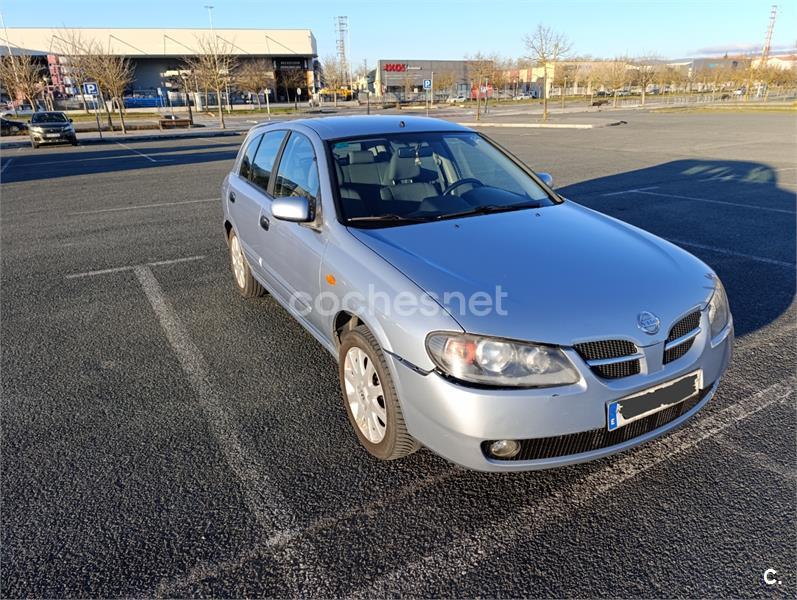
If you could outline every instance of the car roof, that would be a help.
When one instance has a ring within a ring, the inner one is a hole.
[[[315,131],[321,139],[328,140],[373,135],[382,135],[392,133],[407,133],[453,131],[467,132],[473,130],[455,123],[434,118],[394,115],[371,115],[369,116],[341,116],[301,119],[285,122],[267,124],[272,126],[279,125],[290,128],[297,125],[303,125]]]

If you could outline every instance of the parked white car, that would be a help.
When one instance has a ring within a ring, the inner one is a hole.
[[[455,104],[464,103],[468,101],[467,97],[463,95],[448,98],[447,102],[450,104]]]

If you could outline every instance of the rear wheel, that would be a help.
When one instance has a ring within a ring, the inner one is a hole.
[[[229,238],[230,263],[236,285],[241,295],[248,298],[261,296],[265,294],[265,290],[253,276],[244,256],[240,241],[235,231],[231,230]]]
[[[374,456],[383,460],[392,460],[404,457],[418,450],[421,446],[407,431],[397,394],[382,350],[371,332],[364,325],[343,334],[339,354],[339,377],[346,410],[350,421],[361,444]]]

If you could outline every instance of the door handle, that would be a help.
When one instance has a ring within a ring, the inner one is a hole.
[[[268,218],[265,215],[261,215],[259,221],[261,229],[262,228],[267,231],[268,231],[270,223]]]
[[[229,201],[232,203],[234,203],[236,198],[235,193],[232,191],[230,191],[229,194]]]

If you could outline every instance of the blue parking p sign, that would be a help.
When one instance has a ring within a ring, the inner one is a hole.
[[[424,90],[428,90],[431,89],[432,85],[432,83],[430,79],[426,79],[424,80],[423,81],[423,88]]]
[[[98,91],[98,87],[97,83],[92,82],[88,82],[83,84],[84,95],[97,95]]]

